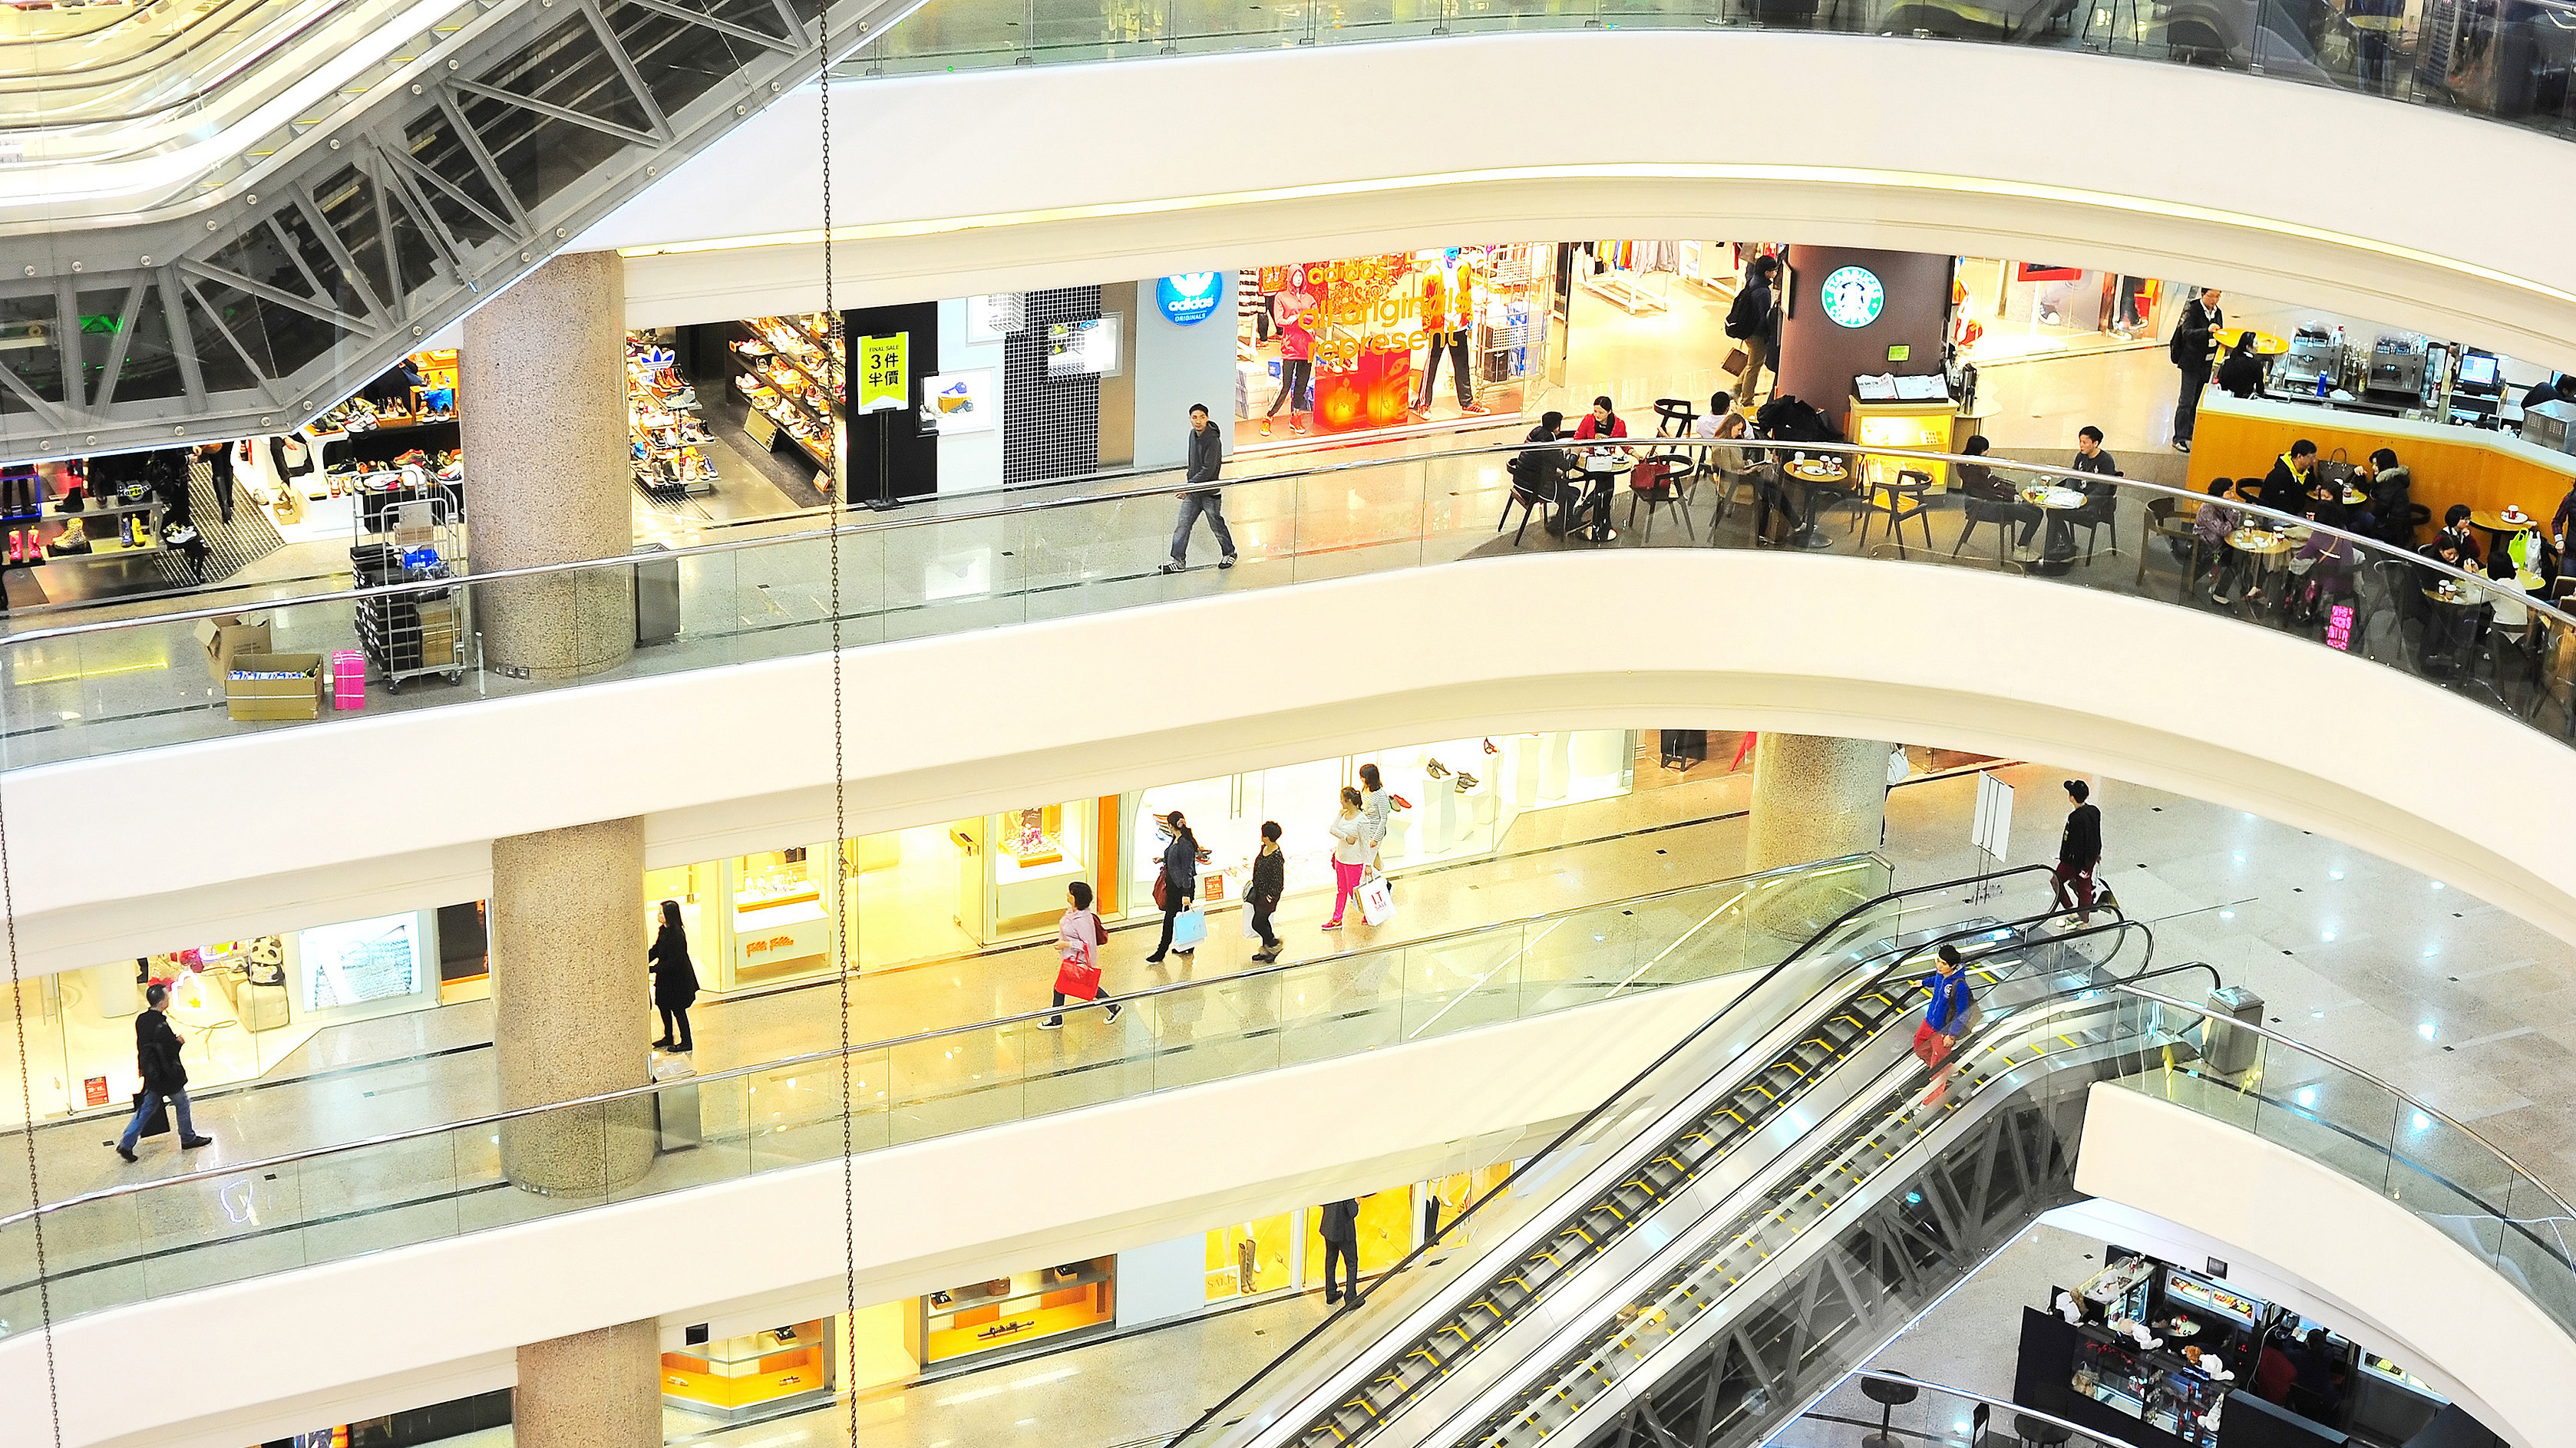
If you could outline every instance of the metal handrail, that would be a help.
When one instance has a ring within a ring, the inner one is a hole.
[[[876,1041],[823,1049],[704,1075],[695,1075],[288,1152],[250,1161],[100,1189],[0,1217],[0,1231],[31,1218],[98,1201],[267,1170],[324,1156],[490,1126],[564,1110],[631,1100],[683,1085],[693,1087],[987,1030],[1080,1009],[1145,1000],[1182,991],[1234,984],[1321,964],[1395,950],[1405,950],[1587,914],[1612,907],[1646,905],[1688,894],[1739,886],[1754,888],[1766,881],[1856,865],[1879,858],[1872,852],[1864,852],[1626,897],[1469,926],[1388,945],[1276,963],[1233,974],[1153,986],[1077,1005],[1041,1008]],[[1965,880],[1919,889],[1954,888]]]
[[[2446,1113],[2426,1103],[2368,1069],[2341,1060],[2263,1024],[2220,1015],[2205,1005],[2197,1005],[2119,982],[2116,988],[2128,994],[2224,1023],[2232,1029],[2252,1032],[2364,1081],[2384,1091],[2406,1107],[2449,1126],[2483,1148],[2545,1194],[2561,1212],[2576,1217],[2576,1206],[2500,1147]]]
[[[2023,1417],[2058,1426],[2106,1448],[2135,1448],[2125,1440],[2104,1433],[2100,1430],[2010,1400],[2000,1399],[1890,1369],[1872,1368],[1865,1365],[1849,1371],[1817,1395],[1814,1402],[1854,1379],[1871,1378],[1911,1384],[1930,1391],[1976,1402]],[[1808,1410],[1800,1412],[1799,1417],[1815,1416],[1812,1401]]]
[[[688,545],[652,556],[657,563],[838,536],[848,538],[912,528],[1014,519],[1098,504],[1113,504],[1169,497],[1175,489],[1167,484],[917,517],[859,521],[792,533]],[[1977,456],[1850,444],[1642,436],[1628,439],[1626,445],[1643,452],[1689,449],[1832,454],[1978,466],[2081,483],[2103,481],[2106,476],[2053,465]],[[1520,441],[1405,456],[1332,463],[1216,482],[1217,491],[1292,480],[1470,457],[1514,454],[1542,444]],[[2334,535],[2358,546],[2367,561],[2400,561],[2466,582],[2487,593],[2496,590],[2493,580],[2365,537],[2252,503],[2229,500],[2224,505],[2237,512]],[[156,624],[200,621],[238,612],[246,605],[237,604],[37,629],[0,637],[0,645],[53,640]],[[459,575],[443,582],[461,586],[637,565],[637,557],[626,555]],[[263,609],[415,594],[423,585],[409,581],[259,601]],[[2110,477],[2119,486],[2193,502],[2209,502],[2206,494],[2120,476]],[[2519,599],[2529,608],[2576,630],[2576,615],[2537,597]]]

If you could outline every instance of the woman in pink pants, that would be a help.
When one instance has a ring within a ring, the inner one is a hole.
[[[1373,852],[1365,837],[1367,821],[1362,809],[1362,797],[1358,788],[1346,786],[1340,792],[1340,812],[1327,828],[1334,839],[1332,862],[1336,884],[1336,893],[1330,917],[1323,929],[1341,928],[1347,902],[1361,882]]]

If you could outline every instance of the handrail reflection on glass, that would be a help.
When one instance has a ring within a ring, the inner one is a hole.
[[[1486,1189],[1372,1282],[1352,1288],[1359,1304],[1381,1291],[1435,1251],[1447,1249],[1479,1211],[1509,1194],[1524,1178],[1694,1044],[1726,1022],[1742,1004],[1807,957],[1811,948],[1837,939],[1844,928],[1864,916],[1916,895],[1945,895],[1966,884],[1987,884],[2017,875],[2049,872],[2050,866],[2030,865],[1895,891],[1846,910],[1698,1026],[1694,1028],[1536,1152],[1512,1166],[1503,1179]],[[1167,1448],[1182,1448],[1244,1397],[1337,1326],[1339,1319],[1328,1316],[1297,1338],[1171,1439]],[[1880,970],[1881,977],[1942,942],[1982,934],[1996,927],[1988,924],[1960,928],[1899,953],[1898,959]],[[2132,922],[2119,921],[2093,929],[2129,928]],[[2054,911],[2023,923],[2054,917]]]
[[[2561,1213],[2576,1218],[2576,1206],[2521,1164],[2510,1153],[2440,1109],[2422,1101],[2367,1068],[2341,1060],[2259,1022],[2240,1020],[2212,1009],[2122,983],[2116,987],[2122,992],[2226,1026],[2230,1031],[2244,1031],[2260,1036],[2383,1091],[2404,1108],[2437,1121],[2480,1147],[2547,1196]]]
[[[1869,851],[1579,906],[1567,907],[1455,929],[1386,945],[1277,962],[1223,976],[1173,982],[1059,1007],[1046,1007],[896,1037],[827,1048],[724,1070],[470,1117],[273,1155],[245,1162],[108,1187],[0,1216],[0,1230],[37,1217],[105,1200],[265,1171],[304,1161],[571,1110],[648,1097],[667,1090],[701,1086],[1036,1021],[1066,1011],[1123,1006],[1181,992],[1204,990],[1390,951],[1405,951],[1592,914],[1612,904],[1636,908],[1689,895],[1739,888],[1739,897],[1793,879],[1827,879],[1836,873],[1883,861]],[[2049,868],[2029,865],[2006,874]],[[1956,881],[1929,889],[1953,888],[1967,881]]]
[[[846,539],[905,530],[1014,519],[1091,506],[1168,499],[1174,489],[1168,483],[961,511],[847,522],[834,527],[673,547],[642,560],[633,555],[566,561],[461,575],[445,582],[466,585],[634,567],[839,537]],[[2102,483],[2196,504],[2211,501],[2205,494],[2122,476],[2097,474],[2056,465],[1871,445],[1649,436],[1630,439],[1627,445],[1636,450],[1712,450],[1741,456],[1746,453],[1819,454],[1978,466],[1994,471],[2034,475],[2078,484]],[[1405,467],[1454,459],[1517,454],[1535,445],[1526,441],[1331,464],[1218,480],[1213,490],[1228,491],[1306,478]],[[2362,535],[2231,497],[2223,504],[2234,513],[2259,516],[2281,526],[2328,533],[2365,551],[2449,577],[2488,594],[2502,591],[2493,580]],[[203,621],[239,611],[240,603],[53,626],[0,636],[0,644],[25,644],[172,623]],[[415,595],[424,585],[409,581],[258,600],[257,607],[269,609]],[[2516,594],[2516,601],[2576,629],[2576,615],[2537,597]]]
[[[1968,1401],[2010,1414],[2015,1418],[2044,1423],[2067,1431],[2073,1442],[2088,1442],[2102,1448],[2134,1448],[2127,1441],[2049,1413],[2006,1399],[2001,1399],[1890,1369],[1865,1366],[1853,1369],[1819,1392],[1798,1417],[1816,1417],[1815,1405],[1847,1385],[1863,1379],[1887,1380],[1910,1385],[1926,1393]]]

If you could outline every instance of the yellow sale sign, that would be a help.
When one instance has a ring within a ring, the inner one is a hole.
[[[860,340],[859,385],[854,409],[861,413],[904,408],[909,404],[908,332],[885,337],[864,336]]]

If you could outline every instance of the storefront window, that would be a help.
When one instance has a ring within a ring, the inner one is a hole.
[[[1520,411],[1527,377],[1544,352],[1549,315],[1546,297],[1556,246],[1545,244],[1449,248],[1253,269],[1238,279],[1245,297],[1240,311],[1237,447],[1286,442],[1308,432],[1335,434],[1453,421],[1460,416]]]
[[[2161,281],[2050,263],[1962,257],[1953,288],[1952,334],[1962,358],[1979,364],[2124,346],[2159,335],[2167,290]]]
[[[748,1335],[715,1341],[661,1354],[661,1382],[665,1406],[724,1424],[765,1417],[811,1402],[827,1401],[832,1397],[836,1319],[825,1318],[784,1325]]]
[[[1127,797],[1131,830],[1126,914],[1152,914],[1151,885],[1171,837],[1164,822],[1175,808],[1184,814],[1208,859],[1200,866],[1201,904],[1239,899],[1265,819],[1281,823],[1289,893],[1332,888],[1329,824],[1337,812],[1339,789],[1360,783],[1359,766],[1375,762],[1387,789],[1404,803],[1391,813],[1381,855],[1389,869],[1474,859],[1497,851],[1520,816],[1534,810],[1626,794],[1633,784],[1633,735],[1621,729],[1468,738],[1400,746],[1245,774],[1150,788]]]
[[[186,1040],[182,1055],[194,1091],[255,1079],[291,1056],[325,1029],[439,1004],[436,912],[407,912],[291,933],[225,941],[60,973],[20,986],[33,1100],[11,1100],[21,1120],[90,1111],[117,1112],[139,1088],[133,1022],[152,983],[168,986],[170,1022]]]
[[[839,888],[830,871],[813,869],[812,856],[831,857],[829,847],[799,847],[734,857],[728,864],[731,899],[729,947],[720,956],[712,987],[718,991],[773,982],[830,969],[832,949],[831,917],[838,900],[827,897],[827,889]]]
[[[1114,1319],[1115,1256],[1105,1256],[952,1288],[919,1300],[919,1358],[924,1366],[1012,1352],[1033,1343],[1110,1325]]]
[[[1206,1236],[1206,1301],[1215,1302],[1286,1288],[1296,1279],[1293,1257],[1300,1213],[1287,1212],[1207,1231]]]
[[[991,816],[993,906],[988,938],[1005,938],[1052,930],[1066,907],[1066,886],[1074,880],[1093,881],[1097,861],[1093,845],[1095,801],[1086,799],[1009,811]]]
[[[1408,1185],[1358,1197],[1357,1229],[1359,1237],[1358,1268],[1362,1275],[1376,1274],[1394,1266],[1416,1243],[1415,1187]],[[1305,1213],[1304,1248],[1302,1280],[1306,1286],[1323,1286],[1324,1246],[1320,1233],[1321,1213],[1312,1209]]]

